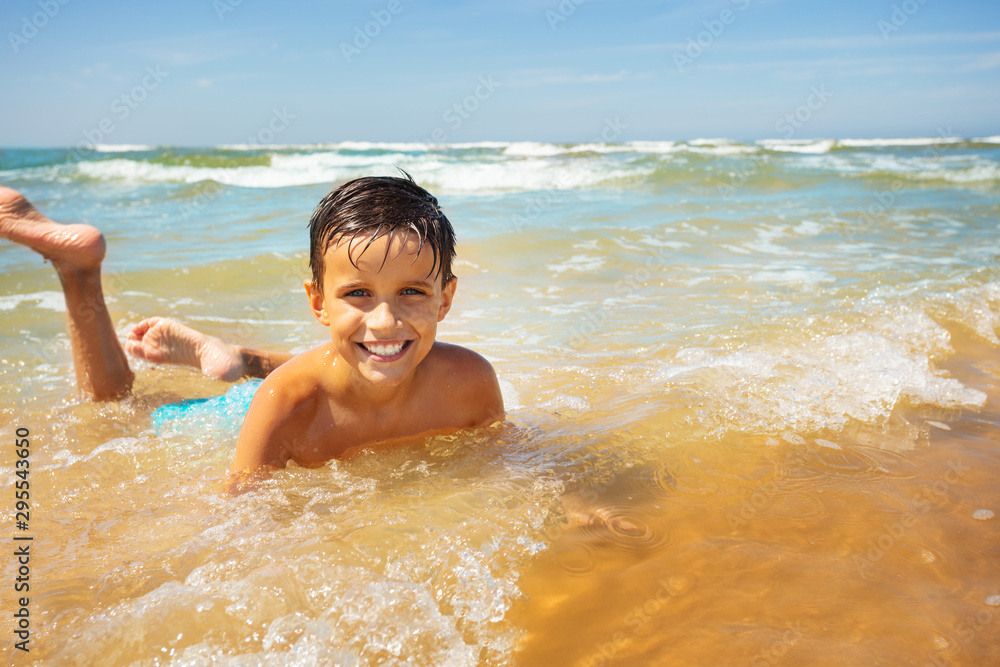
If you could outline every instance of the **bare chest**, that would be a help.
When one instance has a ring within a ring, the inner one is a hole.
[[[318,408],[299,438],[292,456],[301,465],[321,465],[353,448],[384,441],[406,438],[429,432],[462,428],[470,425],[460,407],[441,400],[416,400],[405,406],[379,410],[352,409],[329,403]]]

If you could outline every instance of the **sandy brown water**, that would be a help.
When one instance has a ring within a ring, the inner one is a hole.
[[[3,643],[1,660],[50,665],[971,665],[997,664],[1000,624],[1000,519],[974,518],[980,509],[999,513],[1000,285],[995,186],[941,178],[910,149],[846,150],[818,158],[772,153],[750,164],[721,146],[719,155],[584,151],[542,162],[467,149],[442,173],[427,164],[450,158],[417,152],[435,186],[458,176],[527,184],[522,189],[438,192],[459,231],[459,296],[439,336],[487,355],[499,374],[509,415],[506,427],[379,447],[316,469],[290,468],[235,499],[222,491],[242,416],[240,410],[179,418],[157,427],[151,414],[164,403],[223,394],[230,387],[188,370],[137,363],[136,395],[119,403],[96,405],[76,401],[58,282],[50,268],[29,252],[1,243],[0,434],[8,444],[19,426],[32,433],[32,653],[24,657]],[[303,299],[305,220],[328,183],[266,189],[255,182],[210,188],[143,168],[162,181],[131,181],[125,163],[95,159],[82,177],[72,165],[18,174],[44,211],[101,225],[110,240],[104,285],[118,331],[146,316],[168,314],[209,333],[258,347],[301,352],[325,339]],[[889,165],[907,184],[895,206],[861,225],[858,217],[893,180],[855,170],[853,164]],[[994,152],[967,146],[944,162],[966,177]],[[611,185],[554,188],[572,170],[613,174]],[[725,198],[716,189],[748,166],[762,172]],[[0,458],[0,498],[12,498],[13,454]],[[10,639],[11,599],[4,593],[0,637]],[[319,149],[292,158],[308,163],[332,158]],[[9,591],[14,562],[6,558],[0,588]]]
[[[149,410],[170,397],[219,394],[226,387],[177,369],[141,372],[136,400],[98,406],[67,401],[51,410],[6,411],[5,438],[17,423],[32,424],[36,491],[36,649],[28,662],[43,664],[208,664],[222,660],[295,664],[362,664],[679,665],[985,665],[995,659],[1000,631],[1000,610],[986,601],[999,593],[1000,523],[972,518],[977,509],[1000,510],[1000,457],[996,457],[1000,358],[992,346],[953,330],[956,353],[946,365],[957,378],[989,395],[984,409],[968,412],[901,407],[882,426],[856,425],[836,433],[731,434],[715,439],[677,430],[683,418],[661,408],[639,421],[622,418],[620,427],[571,409],[520,412],[505,431],[439,439],[369,453],[316,470],[290,469],[254,493],[234,499],[222,494],[220,482],[234,445],[234,427],[187,424],[174,434],[149,431]],[[637,415],[649,399],[639,395],[618,399],[616,410]]]
[[[958,378],[990,395],[986,410],[974,414],[924,415],[924,422],[911,412],[903,429],[919,430],[912,450],[894,451],[892,425],[882,440],[875,433],[844,434],[835,442],[792,435],[785,438],[729,438],[714,442],[679,443],[660,456],[583,488],[580,493],[611,510],[609,526],[579,528],[554,522],[547,529],[553,546],[529,565],[520,583],[527,596],[514,607],[515,622],[527,629],[518,660],[525,665],[984,665],[996,662],[1000,643],[999,579],[1000,523],[973,518],[976,510],[1000,508],[997,401],[1000,396],[1000,358],[993,349],[959,334],[956,359],[949,365]]]

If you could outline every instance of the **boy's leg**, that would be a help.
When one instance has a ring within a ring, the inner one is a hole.
[[[134,377],[118,339],[105,304],[101,284],[101,266],[105,253],[105,240],[96,228],[86,225],[64,225],[53,222],[38,211],[20,193],[0,186],[0,237],[28,246],[52,262],[61,282],[67,308],[69,333],[78,388],[85,396],[99,401],[116,399],[128,394]]]
[[[34,249],[52,262],[61,281],[67,306],[71,344],[78,387],[83,394],[95,400],[111,400],[128,394],[134,377],[110,320],[101,288],[100,269],[105,253],[105,243],[100,231],[89,225],[64,225],[53,222],[37,210],[17,191],[0,186],[0,236]],[[270,352],[235,345],[196,331],[171,319],[155,317],[143,321],[133,327],[125,344],[131,355],[157,363],[172,363],[192,366],[217,379],[234,381],[242,377],[264,377],[294,355]]]

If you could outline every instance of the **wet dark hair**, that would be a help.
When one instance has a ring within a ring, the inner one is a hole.
[[[340,239],[346,239],[350,245],[356,237],[372,235],[356,257],[351,256],[350,261],[357,268],[357,260],[376,239],[388,235],[389,246],[398,234],[403,241],[412,232],[419,241],[418,254],[428,245],[433,254],[432,274],[440,273],[444,285],[453,277],[451,266],[455,256],[455,234],[451,224],[440,208],[437,199],[414,182],[410,174],[400,170],[405,177],[364,177],[344,183],[325,196],[318,204],[310,221],[310,266],[314,283],[321,291],[324,271],[324,257],[330,245]],[[382,266],[388,258],[388,245]]]

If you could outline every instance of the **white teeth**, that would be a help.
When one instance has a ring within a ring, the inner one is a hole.
[[[367,350],[376,355],[384,357],[390,357],[400,352],[404,346],[404,343],[400,343],[388,345],[384,345],[372,343],[365,343],[364,346]]]

